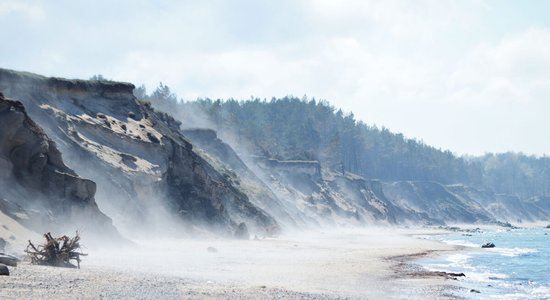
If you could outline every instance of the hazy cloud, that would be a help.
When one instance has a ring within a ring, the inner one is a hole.
[[[31,4],[20,1],[15,1],[5,0],[0,3],[0,17],[5,17],[9,15],[20,15],[32,19],[37,20],[42,19],[45,15],[43,10],[41,6],[36,4]]]
[[[477,47],[458,64],[450,80],[449,89],[455,93],[451,99],[456,102],[468,102],[501,105],[508,101],[519,102],[527,105],[530,103],[540,101],[547,102],[546,98],[550,95],[550,29],[531,28],[525,32],[505,37],[497,45],[483,44]]]
[[[232,1],[212,0],[208,1],[107,1],[84,2],[62,1],[47,5],[41,1],[9,1],[0,3],[0,40],[9,42],[9,47],[0,48],[0,66],[51,75],[86,78],[99,73],[109,78],[146,84],[150,90],[161,81],[168,85],[181,97],[241,98],[304,95],[327,100],[371,124],[383,125],[434,145],[462,153],[515,150],[541,154],[550,152],[550,139],[545,129],[549,124],[542,112],[550,110],[546,100],[549,94],[550,20],[546,14],[550,7],[542,0],[523,4],[512,1],[428,1],[369,1],[353,0],[333,1],[315,0],[266,2],[246,0]]]

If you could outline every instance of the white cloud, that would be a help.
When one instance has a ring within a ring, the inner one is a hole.
[[[21,1],[15,1],[5,0],[0,3],[0,17],[11,14],[20,14],[25,16],[31,19],[37,20],[41,19],[45,17],[45,13],[41,6],[37,4],[31,4],[25,3]]]
[[[351,110],[357,101],[365,100],[386,99],[390,101],[404,100],[408,97],[422,95],[429,83],[429,76],[426,69],[399,57],[378,55],[373,53],[366,47],[353,38],[332,38],[325,40],[318,40],[307,42],[277,47],[245,48],[211,53],[175,52],[160,53],[154,52],[133,52],[127,55],[125,61],[114,70],[117,78],[126,78],[140,82],[146,82],[150,88],[162,81],[176,89],[181,97],[192,99],[199,96],[207,96],[215,98],[247,98],[252,95],[267,98],[292,94],[298,96],[305,94],[328,99],[341,104],[347,102],[346,109]],[[304,48],[315,48],[314,52],[305,51]],[[295,54],[303,51],[307,54]],[[159,80],[150,81],[151,77]]]
[[[326,0],[308,0],[308,9],[323,22],[329,22],[333,25],[346,27],[350,26],[365,28],[374,27],[376,31],[382,30],[384,32],[407,38],[431,38],[437,32],[442,32],[459,27],[466,28],[476,24],[481,13],[487,9],[486,5],[481,1],[444,1],[422,0],[412,1],[390,0],[381,1],[371,0],[342,0],[338,1]]]
[[[546,101],[546,97],[550,94],[550,29],[531,29],[525,32],[506,37],[495,45],[484,44],[476,48],[459,63],[450,78],[448,88],[454,93],[450,98],[453,102],[472,103],[486,105],[503,104],[503,102],[520,102],[525,104],[535,101]]]
[[[112,1],[82,2],[67,1],[61,5],[37,6],[13,1],[0,3],[1,40],[10,40],[10,47],[0,48],[0,62],[2,66],[50,75],[85,78],[98,73],[114,79],[146,84],[150,90],[161,80],[186,100],[198,97],[222,98],[277,97],[289,94],[326,99],[368,123],[382,125],[441,147],[464,153],[480,153],[488,151],[520,150],[537,153],[548,152],[550,145],[534,138],[524,139],[524,131],[537,131],[539,136],[545,121],[541,112],[550,110],[545,101],[550,94],[549,31],[543,27],[529,30],[518,25],[504,36],[487,17],[499,15],[499,3],[484,0],[462,1],[386,1],[354,0],[330,1],[318,0],[262,2],[244,0],[228,1],[174,2],[122,1],[114,5]],[[31,23],[21,16],[47,16],[47,22]],[[504,138],[493,138],[504,132],[510,133]]]

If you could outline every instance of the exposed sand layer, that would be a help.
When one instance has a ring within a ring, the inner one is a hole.
[[[214,239],[206,240],[160,240],[138,241],[136,247],[128,249],[97,250],[89,249],[90,254],[82,264],[82,269],[65,269],[24,264],[16,268],[10,268],[12,276],[0,278],[0,299],[65,299],[112,298],[157,299],[192,298],[271,299],[275,298],[308,299],[366,298],[377,299],[414,299],[453,298],[453,281],[440,276],[411,276],[410,265],[404,264],[408,257],[434,251],[453,251],[455,247],[411,237],[412,234],[425,234],[429,232],[421,231],[372,228],[359,231],[302,233],[282,238],[244,241]]]

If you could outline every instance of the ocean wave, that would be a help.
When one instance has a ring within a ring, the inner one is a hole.
[[[495,295],[491,298],[508,299],[548,299],[550,292],[550,286],[546,285],[516,285],[511,286],[507,286],[514,289],[516,291],[502,295]]]
[[[524,255],[538,252],[538,250],[537,249],[529,248],[521,248],[515,247],[517,248],[494,248],[488,249],[488,251],[495,252],[503,256],[513,257],[517,256],[521,256]]]
[[[479,246],[479,245],[463,240],[442,240],[442,242],[447,244],[454,245],[469,247],[473,247],[478,248]]]
[[[474,282],[492,282],[509,278],[506,274],[489,272],[468,272],[466,275],[468,280]]]
[[[458,253],[456,254],[450,254],[447,258],[447,262],[448,260],[451,264],[462,265],[467,265],[468,262],[471,257],[470,255]]]
[[[537,296],[539,295],[548,297],[550,294],[550,286],[538,286],[533,288],[529,291],[528,292],[530,295]]]
[[[432,271],[438,271],[461,270],[476,270],[473,266],[469,264],[469,260],[472,256],[464,254],[459,253],[453,254],[447,256],[441,261],[435,262],[431,262],[423,266]]]

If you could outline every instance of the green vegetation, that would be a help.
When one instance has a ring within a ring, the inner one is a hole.
[[[355,119],[353,113],[345,113],[326,102],[313,99],[289,97],[268,100],[252,99],[246,101],[199,99],[195,101],[179,101],[166,85],[161,84],[152,94],[148,96],[143,86],[136,89],[136,96],[151,102],[157,109],[170,113],[180,120],[185,127],[210,127],[228,136],[234,136],[238,145],[247,147],[253,154],[282,159],[319,160],[323,166],[340,171],[348,171],[371,178],[386,180],[420,180],[435,181],[445,184],[461,183],[521,197],[546,196],[550,195],[550,157],[527,156],[520,153],[488,154],[481,157],[459,157],[450,152],[429,146],[418,140],[405,138],[402,134],[391,133],[387,128],[368,125]]]

